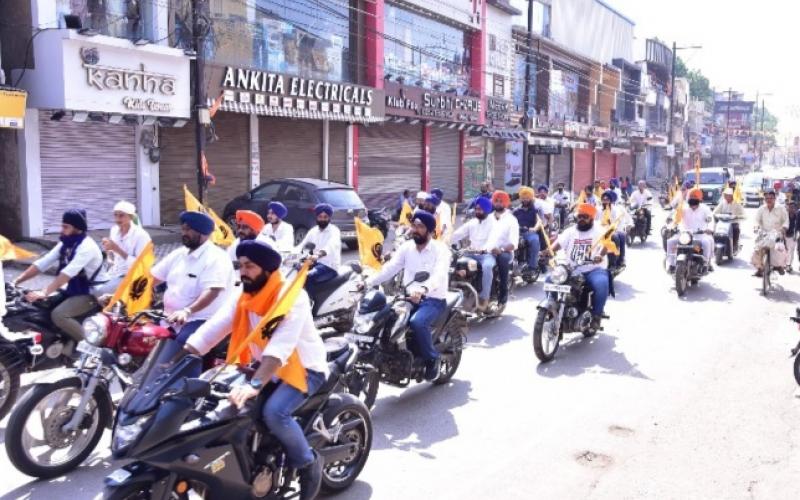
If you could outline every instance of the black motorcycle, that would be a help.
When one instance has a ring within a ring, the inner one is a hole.
[[[704,256],[702,246],[699,241],[695,241],[695,236],[705,234],[704,231],[698,231],[694,233],[687,231],[682,231],[679,236],[675,268],[675,288],[678,296],[683,298],[689,285],[695,286],[701,278],[709,273],[710,269]]]
[[[643,207],[639,207],[630,211],[633,224],[628,227],[626,232],[627,244],[631,247],[636,239],[638,237],[643,245],[645,243],[649,235],[647,224],[647,208]]]
[[[197,370],[201,362],[200,357],[189,355],[174,364],[168,364],[175,347],[169,341],[161,342],[151,354],[141,376],[141,384],[125,392],[116,415],[112,440],[112,454],[114,459],[134,460],[106,477],[105,499],[254,498],[286,499],[298,496],[297,471],[289,467],[282,447],[262,421],[259,411],[276,386],[267,386],[257,398],[248,402],[242,410],[237,410],[226,400],[232,385],[243,381],[248,375],[235,367],[228,367],[214,378],[185,378]],[[342,492],[353,483],[365,465],[371,448],[373,428],[368,409],[355,396],[339,392],[343,376],[351,367],[357,355],[356,349],[348,345],[329,365],[331,374],[324,385],[302,405],[295,414],[311,446],[324,459],[322,489],[328,493]]]
[[[489,306],[483,311],[479,309],[479,295],[482,289],[482,268],[479,261],[475,258],[474,254],[486,253],[467,250],[452,249],[453,255],[450,272],[449,285],[451,289],[458,290],[463,293],[463,300],[461,304],[461,309],[470,316],[474,318],[491,318],[499,316],[497,301],[500,289],[499,267],[495,265],[493,272],[492,286],[489,298]],[[508,284],[509,294],[512,288],[514,280],[509,275]],[[514,264],[512,261],[512,269]]]
[[[546,267],[542,267],[542,258],[540,253],[539,261],[532,264],[528,262],[528,253],[529,245],[524,236],[529,230],[529,228],[520,228],[520,235],[519,244],[514,254],[514,261],[512,265],[510,280],[516,282],[518,277],[524,284],[531,284],[537,281],[541,274],[546,272]],[[539,232],[541,237],[541,230]]]
[[[370,227],[377,227],[381,232],[384,238],[387,236],[389,229],[390,215],[388,209],[384,207],[385,208],[371,209],[368,210],[367,214]]]
[[[423,382],[426,363],[415,354],[409,323],[413,308],[405,291],[388,301],[384,293],[379,290],[368,291],[361,301],[355,320],[354,331],[344,336],[359,347],[359,354],[354,371],[349,379],[348,386],[351,393],[360,397],[370,409],[373,405],[377,396],[379,381],[398,387],[407,387],[411,381]],[[452,378],[460,363],[467,332],[467,321],[460,308],[463,296],[460,292],[448,292],[445,309],[432,326],[433,343],[441,358],[441,368],[438,376],[432,383],[436,385],[444,384]],[[428,273],[420,272],[407,287],[416,282],[422,282],[428,279]]]
[[[550,282],[544,284],[545,298],[537,307],[538,312],[534,326],[532,339],[535,354],[541,362],[550,362],[554,357],[565,333],[581,332],[585,337],[593,337],[599,331],[592,324],[592,293],[583,274],[575,271],[575,267],[565,264],[557,264],[550,273]],[[602,318],[609,319],[608,315]]]
[[[793,368],[793,372],[796,383],[800,386],[800,341],[791,351],[791,355],[794,359]],[[800,308],[796,308],[795,312],[795,316],[789,318],[791,321],[798,325],[798,328],[800,328]]]
[[[667,250],[667,243],[669,239],[678,234],[679,230],[674,222],[672,215],[668,215],[666,219],[665,223],[660,232],[662,239],[662,246],[665,253]]]
[[[6,282],[5,287],[7,312],[2,321],[10,333],[0,335],[0,420],[9,412],[18,395],[21,373],[46,370],[71,364],[79,355],[66,355],[67,347],[75,342],[51,322],[51,311],[66,298],[61,294],[57,293],[37,302],[31,303],[25,300],[26,290]],[[82,321],[95,314],[101,309],[97,306],[76,320]]]

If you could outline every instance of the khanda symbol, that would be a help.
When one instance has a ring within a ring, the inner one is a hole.
[[[218,228],[222,234],[224,239],[227,239],[229,235],[228,231],[224,225],[217,225]]]
[[[261,331],[261,335],[262,339],[271,339],[272,336],[275,330],[284,317],[284,315],[276,317],[267,322],[264,326]]]
[[[372,254],[375,258],[376,260],[381,261],[382,259],[382,255],[383,247],[382,243],[376,243],[371,247]]]
[[[129,296],[132,301],[139,300],[144,294],[147,288],[149,281],[146,277],[139,277],[132,283],[129,292]]]

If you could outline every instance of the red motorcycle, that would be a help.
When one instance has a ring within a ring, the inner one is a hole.
[[[40,478],[56,477],[78,466],[93,451],[106,428],[111,428],[115,407],[111,392],[111,384],[116,380],[123,390],[133,383],[134,372],[142,365],[153,348],[162,339],[174,337],[174,331],[157,323],[164,318],[160,312],[144,311],[130,318],[116,313],[99,313],[86,319],[83,324],[85,339],[75,347],[80,354],[79,362],[68,373],[58,370],[37,381],[20,400],[12,412],[6,430],[5,447],[10,460],[18,470],[28,475]]]

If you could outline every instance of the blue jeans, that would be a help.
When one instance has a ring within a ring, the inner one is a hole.
[[[605,269],[595,269],[584,274],[587,283],[593,293],[592,308],[593,315],[598,316],[602,314],[609,295],[609,272]]]
[[[309,270],[304,288],[308,289],[311,286],[317,285],[333,279],[338,275],[337,271],[324,264],[317,263]]]
[[[625,262],[626,238],[625,234],[621,232],[615,232],[612,236],[612,240],[617,246],[619,250],[619,255],[608,254],[608,262],[610,267],[615,267],[621,265]]]
[[[493,278],[493,269],[496,265],[496,261],[494,256],[490,254],[471,254],[471,257],[475,258],[480,264],[482,271],[482,287],[478,297],[482,300],[489,300]]]
[[[510,264],[513,258],[513,254],[509,252],[504,252],[495,257],[498,266],[499,278],[498,304],[506,304],[508,297],[508,282],[510,271]]]
[[[528,267],[534,269],[538,267],[538,261],[541,245],[538,232],[528,232],[524,234],[524,239],[528,246],[527,251],[528,263],[527,261]]]
[[[424,298],[415,308],[409,322],[413,335],[414,342],[418,355],[426,361],[432,361],[439,357],[439,354],[434,347],[431,328],[436,319],[440,317],[446,307],[446,303],[444,299]]]
[[[274,436],[280,441],[284,448],[288,459],[289,466],[293,468],[302,468],[313,462],[314,458],[310,447],[301,427],[292,416],[294,412],[325,383],[325,374],[307,369],[307,377],[308,393],[305,394],[286,383],[281,383],[269,397],[262,408],[262,418]]]

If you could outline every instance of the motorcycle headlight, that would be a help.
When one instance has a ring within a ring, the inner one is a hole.
[[[679,240],[678,240],[681,245],[688,245],[692,243],[692,238],[693,240],[691,233],[687,232],[682,232],[679,237]]]
[[[472,272],[476,272],[478,269],[478,263],[475,259],[470,259],[467,264],[467,267],[468,271]]]
[[[86,319],[82,324],[83,332],[84,330],[85,340],[91,344],[98,346],[102,345],[108,333],[109,325],[109,318],[103,314],[97,314]]]
[[[137,419],[135,422],[128,425],[118,425],[115,427],[112,441],[112,451],[119,451],[124,449],[131,445],[142,432],[144,428],[148,425],[152,415],[147,415]]]
[[[358,315],[354,318],[354,332],[358,334],[368,334],[373,328],[375,323],[374,318],[378,311],[366,314]]]
[[[566,266],[562,265],[558,265],[551,271],[550,276],[551,282],[558,285],[564,284],[568,280],[569,276],[569,271]]]

